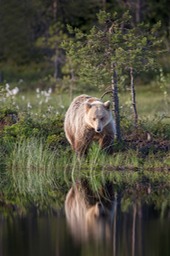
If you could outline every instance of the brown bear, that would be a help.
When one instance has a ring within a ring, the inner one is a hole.
[[[67,194],[65,202],[65,211],[67,223],[69,227],[75,241],[79,242],[88,240],[92,238],[99,241],[105,239],[106,240],[111,238],[111,223],[113,219],[112,203],[111,200],[108,200],[107,203],[103,200],[98,198],[97,200],[87,187],[87,184],[75,183],[71,188]]]
[[[115,132],[115,125],[110,108],[110,100],[103,103],[100,99],[86,95],[80,95],[74,99],[67,111],[65,116],[64,127],[65,133],[67,138],[73,149],[77,154],[79,156],[85,155],[87,152],[90,144],[96,139],[99,143],[100,147],[109,153],[113,153],[113,144]]]

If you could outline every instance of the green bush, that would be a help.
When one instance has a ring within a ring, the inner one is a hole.
[[[17,142],[19,138],[20,139],[24,139],[32,137],[37,137],[41,138],[41,137],[45,139],[49,145],[52,144],[57,143],[61,145],[66,145],[66,141],[63,129],[63,116],[59,114],[54,118],[50,119],[42,116],[37,117],[37,119],[33,118],[35,117],[27,116],[22,116],[20,117],[18,122],[14,124],[5,126],[4,127],[2,134],[3,140],[5,142]]]

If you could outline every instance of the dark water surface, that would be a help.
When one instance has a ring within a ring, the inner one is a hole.
[[[107,222],[104,218],[102,221],[98,220],[95,224],[90,221],[91,230],[81,230],[78,226],[70,230],[63,212],[55,216],[39,216],[28,215],[23,217],[10,215],[11,216],[4,216],[4,214],[0,214],[0,256],[68,256],[76,256],[80,255],[85,256],[111,256],[126,256],[130,255],[135,256],[170,256],[170,213],[166,210],[164,211],[156,210],[154,206],[142,206],[138,204],[135,204],[127,211],[123,213],[118,205],[114,206],[111,222]],[[82,236],[82,232],[85,232],[84,236]]]

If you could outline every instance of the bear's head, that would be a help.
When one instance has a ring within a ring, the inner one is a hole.
[[[106,238],[107,242],[111,237],[111,231],[110,226],[111,228],[112,217],[111,210],[107,209],[102,203],[98,202],[95,205],[90,207],[86,214],[86,226],[88,234],[88,237],[92,237],[90,235],[94,238],[98,240]]]
[[[96,133],[100,133],[102,132],[104,127],[112,120],[112,117],[110,107],[110,101],[106,101],[105,103],[98,101],[91,102],[93,103],[87,102],[85,104],[85,121],[90,127],[94,129]]]
[[[89,208],[86,214],[86,219],[89,220],[94,221],[92,220],[99,221],[101,219],[103,219],[109,216],[109,211],[101,202],[97,202],[97,203]]]

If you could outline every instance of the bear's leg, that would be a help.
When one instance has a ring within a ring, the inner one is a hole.
[[[113,137],[108,135],[105,135],[99,139],[99,142],[100,148],[109,154],[112,154],[113,152],[113,145],[114,139]]]
[[[87,155],[89,147],[92,141],[92,139],[91,138],[87,138],[87,137],[85,134],[84,137],[79,139],[80,140],[76,140],[75,138],[74,149],[78,157],[82,157]]]
[[[78,157],[82,157],[87,155],[89,146],[86,142],[86,144],[82,144],[82,142],[76,142],[74,145],[74,149]]]

